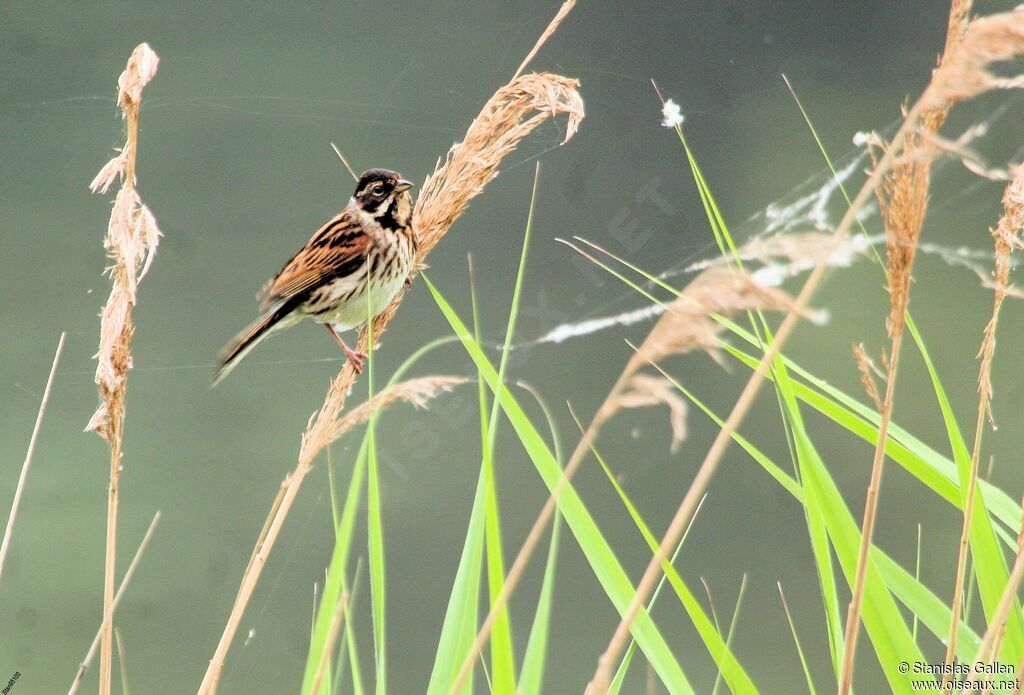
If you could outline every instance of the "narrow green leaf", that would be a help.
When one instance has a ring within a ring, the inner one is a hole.
[[[562,473],[553,455],[511,393],[499,382],[497,372],[461,320],[443,297],[424,275],[424,279],[438,306],[483,376],[549,490],[553,490],[559,483]],[[578,542],[601,585],[620,614],[629,606],[634,589],[613,552],[571,484],[566,484],[558,500],[559,509]],[[645,610],[640,610],[633,624],[632,632],[658,675],[670,690],[677,693],[693,693],[692,688],[654,623]]]
[[[382,515],[376,445],[371,421],[369,443],[367,452],[368,472],[368,498],[367,503],[369,546],[369,568],[376,671],[376,695],[384,695],[387,691],[386,595],[386,579]]]
[[[666,560],[662,565],[664,576],[672,587],[727,682],[733,693],[757,693],[756,688],[723,639],[716,625],[705,613],[703,608],[684,582],[671,562]],[[592,451],[644,540],[652,552],[656,552],[660,542],[651,531],[636,507],[596,448],[592,447]],[[688,527],[673,554],[673,560],[680,550],[688,532]],[[648,613],[653,607],[655,593],[647,607]],[[621,669],[622,679],[625,675],[625,669]],[[621,679],[617,673],[616,677],[621,685]]]
[[[553,524],[547,559],[539,598],[528,640],[519,680],[519,688],[522,693],[541,693],[547,652],[554,585],[558,555],[561,524],[561,515],[556,512]]]
[[[809,695],[817,695],[815,690],[807,661],[798,636],[795,625],[787,604],[780,583],[779,590],[787,620],[789,624],[798,655],[808,688]]]
[[[483,421],[487,424],[486,440],[483,451],[484,465],[488,476],[486,530],[487,561],[490,599],[493,605],[501,591],[505,580],[497,491],[494,474],[493,454],[498,422],[498,404],[495,398],[489,419]],[[495,616],[490,642],[492,663],[492,685],[497,693],[512,693],[516,692],[514,654],[510,618],[506,605]],[[501,383],[505,383],[508,361],[518,313],[532,229],[538,189],[540,168],[538,162],[535,171],[523,241],[499,365],[498,378]],[[477,375],[482,387],[484,380]],[[481,408],[487,400],[481,399]]]
[[[477,619],[484,539],[484,528],[487,481],[486,473],[482,468],[479,477],[468,529],[459,566],[457,570],[443,624],[433,667],[427,689],[428,695],[446,695],[453,685],[464,658],[474,641],[477,629]],[[466,693],[472,693],[472,672],[462,690]]]

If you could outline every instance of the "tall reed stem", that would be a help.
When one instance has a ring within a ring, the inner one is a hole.
[[[1011,254],[1022,247],[1020,236],[1024,226],[1024,163],[1018,167],[1014,178],[1006,188],[1003,197],[1004,212],[992,233],[995,243],[995,269],[994,274],[995,288],[991,318],[986,326],[979,354],[981,361],[978,378],[979,397],[968,485],[963,501],[963,521],[959,545],[957,566],[951,610],[952,616],[945,663],[951,665],[958,637],[959,619],[964,597],[964,584],[970,534],[977,491],[977,478],[986,416],[990,416],[992,391],[991,372],[996,346],[996,333],[1002,305],[1008,293]],[[979,659],[984,657],[979,653]]]
[[[38,409],[37,416],[30,439],[26,455],[17,484],[8,520],[0,547],[0,575],[1,577],[5,559],[8,553],[14,524],[16,518],[39,433],[64,345],[66,335],[62,331],[55,353],[43,395]]]
[[[100,390],[101,404],[85,429],[94,431],[109,442],[110,464],[107,510],[99,682],[100,695],[109,695],[111,685],[113,637],[114,585],[116,577],[116,549],[119,491],[123,452],[122,448],[127,376],[132,361],[130,344],[133,333],[132,312],[138,283],[146,273],[152,260],[160,234],[152,215],[141,202],[135,189],[136,158],[138,146],[139,117],[142,89],[155,75],[159,59],[147,44],[140,44],[133,52],[118,82],[118,100],[126,126],[126,140],[120,154],[103,167],[90,186],[93,191],[105,192],[117,177],[123,181],[115,199],[104,244],[114,264],[111,273],[113,284],[110,296],[102,312],[100,343],[96,380]]]
[[[866,580],[866,573],[877,514],[879,492],[885,457],[884,450],[887,443],[895,392],[895,387],[903,333],[902,327],[892,338],[887,374],[886,389],[880,414],[881,419],[878,431],[869,484],[867,489],[856,572],[847,617],[844,639],[843,661],[838,692],[842,694],[848,693],[852,683],[855,653],[859,634],[860,613]]]

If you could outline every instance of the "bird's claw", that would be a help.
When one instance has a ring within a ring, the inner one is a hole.
[[[347,350],[346,353],[347,357],[356,373],[357,374],[361,374],[368,356],[366,353],[351,350]]]

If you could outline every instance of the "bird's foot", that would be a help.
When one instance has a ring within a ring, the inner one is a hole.
[[[368,356],[367,353],[352,350],[346,347],[345,353],[349,361],[357,374],[361,374]]]

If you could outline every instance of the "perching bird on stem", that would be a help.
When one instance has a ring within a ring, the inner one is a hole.
[[[325,325],[359,373],[367,356],[350,348],[338,333],[359,326],[385,309],[409,278],[416,255],[417,241],[411,224],[413,204],[409,189],[414,185],[395,172],[383,169],[370,169],[363,173],[346,208],[326,222],[259,293],[261,316],[233,339],[221,352],[213,383],[218,383],[262,340],[309,317]]]

